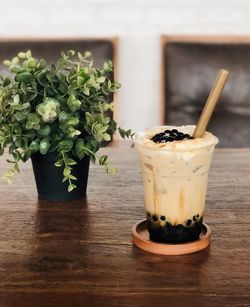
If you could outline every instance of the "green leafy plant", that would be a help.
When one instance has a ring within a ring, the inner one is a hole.
[[[104,166],[107,173],[116,173],[117,169],[112,167],[106,155],[98,156],[97,152],[104,141],[110,141],[117,128],[116,121],[106,112],[112,112],[114,107],[109,97],[120,87],[119,83],[111,81],[109,75],[113,69],[111,61],[105,62],[102,68],[94,68],[90,52],[81,53],[70,50],[62,53],[58,63],[48,65],[43,59],[37,59],[33,57],[30,51],[20,53],[11,60],[3,61],[14,76],[10,78],[0,75],[0,156],[7,146],[12,159],[6,160],[13,165],[2,177],[9,183],[14,174],[19,173],[19,162],[28,160],[32,154],[39,152],[44,155],[50,152],[57,152],[55,167],[63,167],[63,181],[68,181],[68,191],[72,191],[76,186],[73,182],[78,179],[72,175],[72,165],[76,164],[78,159],[83,159],[86,155],[90,156],[92,163],[97,161]],[[133,136],[132,131],[118,128],[120,135],[124,138]]]

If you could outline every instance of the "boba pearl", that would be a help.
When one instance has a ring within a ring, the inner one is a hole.
[[[152,218],[154,222],[155,220],[155,223],[158,219],[157,215],[153,215]]]
[[[173,225],[166,221],[165,223],[161,223],[156,225],[154,221],[149,219],[148,224],[148,230],[150,235],[150,239],[153,241],[165,243],[183,243],[193,241],[198,239],[202,226],[202,217],[200,217],[200,219],[193,223],[192,224],[192,219],[188,219],[185,224],[185,225],[180,224],[176,225]],[[159,217],[160,221],[163,216],[162,216]],[[194,216],[197,217],[197,215]]]
[[[197,215],[195,215],[193,216],[193,220],[194,222],[198,220],[200,216],[198,213]]]
[[[181,132],[180,132],[176,129],[168,130],[168,129],[163,132],[157,134],[152,137],[151,140],[156,143],[163,143],[177,141],[192,139],[192,136],[188,135],[190,134],[185,134]]]

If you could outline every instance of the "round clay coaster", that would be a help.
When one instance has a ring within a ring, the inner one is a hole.
[[[206,248],[210,244],[211,234],[211,230],[208,225],[203,223],[202,231],[198,240],[190,242],[184,243],[173,244],[165,243],[159,243],[149,240],[149,234],[147,229],[146,220],[143,220],[133,226],[132,231],[132,235],[133,243],[138,247],[148,252],[156,254],[167,255],[182,255],[194,253],[202,250]]]

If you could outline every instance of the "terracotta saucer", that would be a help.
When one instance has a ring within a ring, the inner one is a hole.
[[[167,255],[182,255],[194,253],[202,250],[208,247],[210,243],[211,237],[211,230],[208,225],[203,223],[202,231],[198,240],[186,243],[175,244],[163,243],[159,243],[149,240],[149,234],[147,229],[146,220],[143,220],[133,226],[132,231],[132,239],[134,244],[138,247],[148,252],[156,254]]]

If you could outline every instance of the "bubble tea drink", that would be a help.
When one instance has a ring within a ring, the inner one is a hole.
[[[149,129],[137,134],[134,140],[135,146],[139,155],[142,170],[144,189],[144,198],[148,229],[151,240],[159,242],[174,243],[180,243],[192,241],[198,239],[201,232],[207,187],[208,174],[215,145],[218,143],[218,139],[207,131],[202,138],[192,138],[195,126],[188,125],[179,127],[169,126],[162,126]]]

